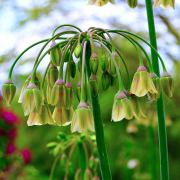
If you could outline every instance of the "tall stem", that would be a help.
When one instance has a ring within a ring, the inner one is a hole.
[[[96,139],[98,151],[98,153],[100,164],[102,179],[103,180],[112,180],[109,164],[107,154],[105,142],[104,137],[104,133],[102,120],[100,106],[99,100],[99,96],[94,97],[90,92],[91,100],[91,102],[93,110],[94,121],[96,134]],[[91,73],[89,65],[89,61],[91,54],[90,44],[88,41],[86,48],[86,68],[88,73],[88,77],[90,77]]]
[[[165,118],[164,106],[163,104],[162,91],[159,99],[158,99],[156,103],[158,120],[159,141],[160,160],[160,168],[161,180],[169,180],[169,175],[168,158],[167,139],[166,129]],[[151,0],[146,0],[147,19],[148,19],[149,32],[150,42],[153,47],[157,50],[156,36],[155,31],[154,18],[153,13]],[[154,71],[158,76],[160,76],[158,59],[156,54],[151,50],[152,59],[152,63]]]

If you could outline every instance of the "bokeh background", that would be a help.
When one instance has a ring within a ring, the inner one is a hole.
[[[110,29],[123,29],[137,34],[149,41],[147,18],[144,0],[139,0],[138,5],[135,9],[131,9],[124,0],[116,0],[116,6],[109,3],[105,7],[87,6],[85,0],[41,0],[37,1],[33,0],[0,0],[0,87],[7,78],[9,70],[14,60],[24,49],[37,41],[51,37],[53,31],[58,25],[65,24],[73,24],[84,30],[84,31],[90,27],[100,27]],[[140,101],[147,118],[137,121],[133,121],[124,120],[120,122],[111,122],[111,113],[114,96],[118,90],[117,86],[110,88],[106,91],[103,91],[100,84],[99,89],[105,137],[112,176],[114,180],[148,180],[152,179],[149,173],[155,170],[156,178],[159,179],[159,159],[158,138],[157,121],[155,109],[155,102],[150,102],[147,97],[143,97]],[[18,156],[21,160],[13,159],[13,161],[21,162],[19,166],[14,166],[14,169],[22,168],[24,179],[31,180],[35,179],[44,180],[48,179],[50,171],[54,158],[52,154],[49,154],[49,149],[45,147],[48,142],[57,141],[56,137],[58,132],[62,131],[70,135],[70,126],[65,127],[49,126],[50,125],[27,127],[27,117],[23,117],[22,105],[17,103],[19,94],[23,84],[32,71],[33,63],[42,45],[38,45],[27,52],[20,60],[17,64],[13,72],[13,80],[17,88],[17,93],[9,108],[1,101],[1,112],[4,110],[14,113],[21,121],[15,125],[16,129],[16,138],[10,139],[3,137],[7,136],[0,132],[0,158],[3,158],[6,150],[6,157],[8,143],[13,142],[15,146],[16,152],[22,152],[24,148],[29,149],[29,160],[28,164]],[[164,97],[164,101],[166,116],[169,157],[170,179],[178,180],[180,176],[180,130],[180,113],[179,109],[180,95],[180,74],[179,76],[180,60],[180,1],[176,0],[176,11],[169,7],[166,11],[160,7],[154,9],[155,22],[156,26],[158,50],[163,59],[168,70],[174,78],[175,84],[173,99],[169,101]],[[114,42],[119,49],[126,61],[132,78],[138,67],[138,56],[136,51],[130,43],[122,38],[113,35]],[[43,61],[38,69],[38,76],[40,80],[50,59],[48,55]],[[64,173],[62,169],[58,164],[55,170],[54,179],[61,179]],[[18,173],[10,173],[10,179],[18,179]],[[73,87],[75,88],[78,82],[78,72],[75,80],[72,80]],[[127,87],[127,78],[124,69],[122,69],[125,85]],[[78,163],[74,160],[73,165],[73,172],[75,172]],[[11,125],[4,126],[1,122],[1,129],[5,128],[7,130]],[[150,50],[144,43],[143,46],[150,55]],[[78,103],[77,98],[75,98],[74,108],[76,108]],[[3,173],[4,164],[0,168],[0,175]],[[101,54],[100,49],[96,48],[99,58]],[[102,72],[99,69],[98,76],[99,81]],[[153,147],[155,151],[155,157],[151,152]],[[3,118],[1,114],[1,120],[3,123]],[[70,28],[63,28],[64,31]]]

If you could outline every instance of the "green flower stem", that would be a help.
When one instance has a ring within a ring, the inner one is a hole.
[[[150,170],[151,180],[156,180],[157,178],[156,173],[157,175],[156,166],[156,148],[154,138],[154,130],[151,124],[148,126],[149,145],[150,154],[149,158],[150,166]]]
[[[149,43],[141,37],[137,35],[127,31],[121,30],[108,30],[108,32],[120,32],[129,34],[136,37],[141,40],[148,45],[151,49],[151,51],[152,51],[158,56],[163,68],[163,71],[166,72],[167,72],[165,65],[161,57],[155,48]]]
[[[82,171],[82,176],[84,180],[84,175],[86,168],[86,157],[83,145],[81,141],[77,143],[79,144],[77,145],[78,149],[79,164]]]
[[[95,54],[95,48],[92,36],[92,34],[87,30],[88,33],[90,37],[91,50],[92,52],[90,53]]]
[[[98,96],[94,97],[90,92],[91,99],[91,103],[93,111],[94,121],[95,126],[96,138],[98,152],[100,164],[102,179],[103,180],[112,180],[111,175],[110,169],[108,161],[108,159],[105,142],[104,137],[103,123],[102,120],[100,107],[99,98]],[[86,67],[88,75],[89,78],[91,75],[91,73],[89,65],[89,60],[91,55],[91,51],[89,42],[88,41],[86,48]]]
[[[118,77],[119,83],[119,89],[120,93],[123,93],[124,89],[124,86],[121,74],[120,75],[120,71],[116,62],[116,61],[113,56],[109,49],[102,43],[99,41],[95,41],[94,39],[94,41],[99,43],[101,45],[106,49],[108,53],[111,57],[112,58],[115,65]]]
[[[55,28],[55,30],[54,30],[52,35],[53,37],[57,29],[61,28],[62,27],[72,27],[76,29],[81,32],[83,31],[79,28],[73,25],[69,24],[64,24],[62,25],[61,25]],[[77,33],[77,32],[76,31],[76,33]]]
[[[122,33],[116,33],[124,37],[130,41],[130,42],[134,41],[132,42],[136,43],[143,52],[146,57],[147,58],[150,70],[150,73],[153,73],[154,72],[153,69],[151,61],[148,55],[142,46],[135,40],[131,37]]]
[[[85,66],[85,60],[86,56],[85,58],[86,52],[86,47],[87,43],[85,40],[83,47],[82,61],[82,65],[81,80],[81,95],[80,102],[85,102],[84,91],[84,87],[85,73],[84,74]]]
[[[87,146],[86,146],[85,142],[82,142],[83,147],[84,149],[86,160],[86,170],[89,166],[88,162],[90,161],[88,161],[89,159]]]
[[[156,103],[158,120],[159,141],[160,159],[160,168],[161,180],[169,180],[169,171],[168,158],[167,139],[166,127],[165,120],[165,114],[163,102],[162,91],[159,99],[158,99]],[[156,49],[157,49],[156,37],[155,30],[154,18],[153,13],[151,0],[146,0],[146,4],[147,16],[148,20],[149,32],[150,42],[152,46]],[[160,75],[158,60],[156,53],[153,52],[155,51],[151,51],[152,57],[152,62],[153,68],[155,72],[159,77]]]

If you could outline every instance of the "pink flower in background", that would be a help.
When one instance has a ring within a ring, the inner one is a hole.
[[[31,159],[32,161],[32,156],[30,150],[29,149],[25,149],[21,151],[21,153],[23,157],[24,161],[26,164],[30,163]]]
[[[12,112],[6,109],[2,109],[1,112],[1,116],[4,120],[6,123],[11,124],[18,123],[20,119]]]
[[[8,136],[12,139],[14,139],[17,135],[17,129],[15,128],[13,129],[11,129],[8,134]]]
[[[12,143],[9,143],[6,150],[6,154],[12,154],[16,149],[15,145],[11,142]]]

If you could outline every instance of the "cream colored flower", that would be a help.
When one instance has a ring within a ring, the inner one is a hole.
[[[160,5],[165,9],[171,6],[174,10],[175,8],[175,0],[155,0],[153,8],[154,7],[155,8],[159,6]]]

